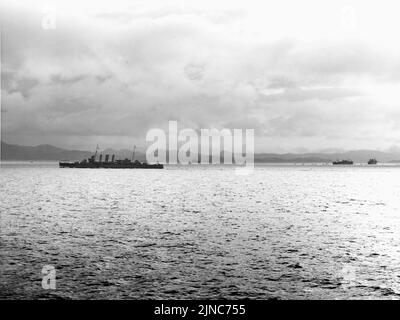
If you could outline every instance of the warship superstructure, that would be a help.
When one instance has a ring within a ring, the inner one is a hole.
[[[96,168],[119,169],[163,169],[163,164],[149,164],[145,162],[141,162],[137,160],[134,160],[136,146],[135,145],[132,155],[131,159],[126,158],[123,160],[116,160],[114,153],[110,159],[110,154],[106,154],[103,161],[103,154],[100,154],[98,160],[96,159],[98,146],[94,155],[87,159],[80,161],[73,161],[75,162],[67,161],[59,161],[59,168]]]

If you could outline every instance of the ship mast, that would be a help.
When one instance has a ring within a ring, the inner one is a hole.
[[[134,160],[135,154],[136,146],[135,144],[133,149],[131,161],[132,163]]]
[[[97,143],[96,150],[94,156],[94,161],[96,158],[99,147]]]

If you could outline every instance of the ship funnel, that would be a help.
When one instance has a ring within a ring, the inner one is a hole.
[[[114,162],[115,158],[115,153],[114,155],[113,153],[111,162]]]
[[[109,158],[109,154],[106,154],[105,157],[105,162],[108,162]]]
[[[102,162],[102,154],[100,154],[99,158],[99,162]]]

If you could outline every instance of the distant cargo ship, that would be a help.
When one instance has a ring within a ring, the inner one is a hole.
[[[377,164],[378,161],[377,160],[373,158],[374,159],[369,159],[368,163],[369,165],[373,165]]]
[[[69,161],[59,161],[59,168],[97,168],[120,169],[163,169],[163,164],[150,164],[136,160],[134,162],[134,156],[136,147],[135,145],[133,152],[131,160],[127,158],[123,160],[115,160],[115,155],[112,155],[111,161],[109,161],[109,156],[107,153],[103,162],[101,153],[98,161],[96,161],[97,149],[94,155],[87,159],[80,161],[71,162]]]
[[[353,161],[351,160],[336,160],[338,161],[333,161],[332,164],[335,165],[353,165]]]

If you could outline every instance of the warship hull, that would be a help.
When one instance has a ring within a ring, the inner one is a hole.
[[[335,165],[353,165],[353,161],[349,160],[341,160],[339,161],[333,161],[332,164]]]
[[[158,164],[136,163],[128,163],[124,164],[112,163],[82,163],[76,162],[78,163],[64,162],[59,162],[59,167],[62,168],[83,168],[100,169],[98,168],[107,169],[163,169],[163,165],[162,164]]]

